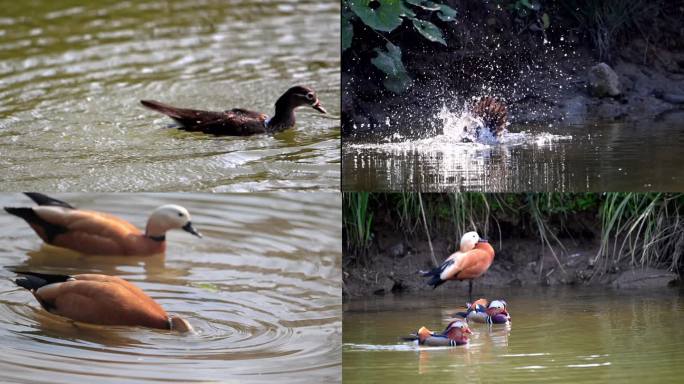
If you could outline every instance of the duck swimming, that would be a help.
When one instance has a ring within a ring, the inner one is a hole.
[[[265,114],[244,109],[237,108],[221,112],[217,112],[180,108],[175,107],[152,100],[141,100],[141,105],[166,115],[181,124],[181,130],[202,132],[216,135],[237,136],[243,136],[266,133],[274,133],[294,127],[295,123],[295,115],[294,110],[299,107],[307,105],[324,114],[328,112],[322,107],[315,91],[311,88],[303,86],[294,86],[287,90],[275,103],[275,114],[270,118]]]
[[[39,193],[24,193],[38,205],[33,207],[4,207],[5,211],[25,220],[45,243],[91,255],[144,256],[163,253],[166,248],[165,234],[168,230],[181,229],[201,238],[202,236],[193,226],[189,212],[183,207],[176,205],[163,205],[154,210],[148,220],[144,233],[132,224],[115,216],[100,212],[78,209],[67,203]]]
[[[473,249],[468,251],[446,259],[440,266],[423,273],[423,277],[430,277],[428,284],[435,288],[449,280],[469,280],[469,301],[472,301],[472,281],[485,273],[492,264],[495,254],[493,247],[485,239],[479,239]]]
[[[469,322],[495,324],[510,324],[511,318],[507,308],[507,303],[503,300],[494,300],[490,303],[487,303],[487,300],[482,298],[472,303],[468,303],[466,311],[457,313],[453,316],[465,318]]]
[[[416,333],[404,338],[405,341],[418,341],[418,344],[424,346],[456,346],[468,344],[469,339],[468,335],[472,333],[465,321],[461,320],[454,320],[448,324],[444,331],[440,333],[433,332],[423,326]]]
[[[192,332],[193,328],[188,321],[178,316],[169,316],[161,306],[146,294],[138,287],[127,281],[118,277],[98,274],[82,274],[70,276],[35,273],[31,272],[17,272],[21,276],[14,281],[17,285],[30,291],[45,310],[54,314],[80,322],[93,324],[119,326],[137,326],[186,332]]]

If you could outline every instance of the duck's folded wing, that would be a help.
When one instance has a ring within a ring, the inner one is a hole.
[[[260,113],[242,109],[233,109],[221,113],[219,117],[213,120],[203,122],[192,127],[191,130],[200,131],[211,134],[222,135],[241,136],[265,133],[267,116]]]
[[[166,115],[170,117],[183,125],[188,127],[217,120],[224,116],[224,112],[217,112],[180,108],[152,100],[141,100],[141,104],[148,108]]]

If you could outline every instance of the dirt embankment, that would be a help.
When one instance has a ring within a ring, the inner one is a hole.
[[[665,269],[645,268],[632,268],[627,260],[620,264],[613,265],[602,275],[593,267],[599,244],[590,236],[569,241],[564,238],[565,250],[555,247],[557,260],[548,248],[532,238],[489,238],[497,252],[494,262],[485,275],[475,281],[474,294],[488,287],[506,287],[572,285],[592,285],[617,288],[663,288],[679,285],[678,275]],[[433,268],[429,246],[426,240],[410,239],[396,231],[378,231],[373,245],[366,254],[345,257],[343,293],[344,298],[409,292],[432,291],[418,271]],[[457,240],[438,235],[432,242],[436,258],[440,262],[455,251]],[[467,282],[450,281],[440,286],[437,290],[456,290],[467,292]]]
[[[552,15],[550,28],[543,32],[521,28],[519,21],[511,12],[488,2],[474,1],[448,1],[459,13],[459,21],[454,24],[442,24],[448,43],[447,47],[424,41],[404,25],[390,35],[389,40],[402,42],[403,62],[414,80],[413,85],[405,94],[397,95],[385,90],[382,84],[383,74],[367,63],[374,54],[373,47],[384,44],[377,34],[356,25],[355,32],[364,43],[354,45],[343,54],[343,132],[346,136],[394,129],[398,126],[425,127],[425,122],[436,115],[443,104],[458,105],[470,97],[491,94],[504,99],[508,105],[512,124],[532,122],[580,124],[590,120],[605,119],[638,120],[655,118],[684,109],[684,17],[674,17],[683,13],[684,8],[668,3],[644,29],[631,38],[616,39],[612,56],[599,60],[597,50],[589,36],[571,16],[559,9],[548,10]],[[604,60],[618,77],[609,80],[620,92],[595,92],[592,68]]]

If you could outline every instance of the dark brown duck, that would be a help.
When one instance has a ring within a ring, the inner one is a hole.
[[[322,113],[328,113],[321,105],[315,92],[312,88],[301,86],[294,86],[287,90],[275,103],[275,114],[270,118],[265,114],[244,109],[237,108],[220,112],[208,111],[180,108],[175,107],[151,100],[141,100],[142,105],[153,110],[157,111],[170,117],[181,124],[180,130],[195,131],[218,135],[242,136],[266,133],[273,133],[292,128],[295,124],[295,115],[294,110],[299,107],[307,105]]]

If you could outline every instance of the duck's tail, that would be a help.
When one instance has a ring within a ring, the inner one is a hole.
[[[187,117],[186,110],[179,108],[174,107],[160,102],[152,100],[140,100],[140,102],[143,106],[161,113],[175,119],[183,119]]]
[[[490,96],[486,96],[479,99],[472,107],[471,112],[476,116],[482,119],[485,126],[490,129],[491,132],[496,135],[500,135],[503,131],[507,124],[507,109],[504,103]]]
[[[70,209],[76,209],[73,206],[63,201],[53,198],[41,193],[33,192],[25,192],[24,194],[32,200],[37,204],[43,206],[57,206]]]
[[[442,267],[438,267],[423,273],[423,277],[430,277],[430,279],[427,284],[433,287],[433,289],[437,288],[439,286],[444,283],[445,283],[445,280],[442,280],[440,276],[442,271]]]
[[[442,273],[448,268],[454,264],[454,259],[447,259],[438,267],[432,269],[428,271],[421,272],[423,277],[430,277],[430,280],[428,281],[428,285],[433,286],[433,290],[447,281],[441,278]]]
[[[21,276],[14,281],[17,285],[31,291],[36,290],[46,285],[54,283],[67,281],[70,277],[66,275],[61,275],[45,274],[32,272],[18,271],[14,271]]]

